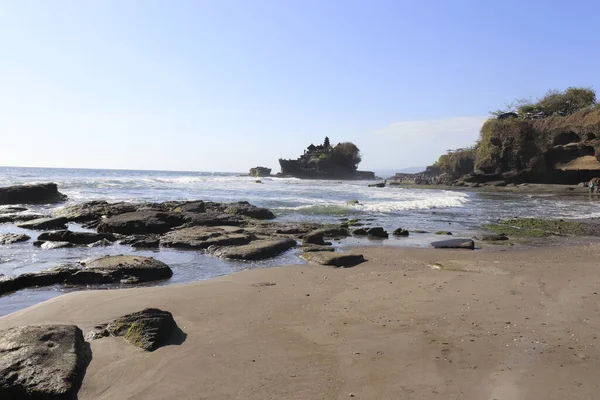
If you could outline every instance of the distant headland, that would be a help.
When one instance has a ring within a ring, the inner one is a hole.
[[[343,142],[336,145],[332,146],[328,137],[325,137],[323,144],[318,145],[310,144],[299,158],[295,159],[279,159],[279,163],[281,168],[281,173],[277,176],[288,176],[306,179],[344,179],[353,180],[363,179],[367,180],[376,178],[373,171],[358,171],[358,164],[362,161],[360,151],[356,145],[350,142]]]

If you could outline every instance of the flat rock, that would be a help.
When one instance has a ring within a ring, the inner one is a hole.
[[[148,211],[137,211],[116,215],[102,220],[96,230],[101,233],[116,233],[128,235],[137,234],[159,234],[167,232],[172,228],[180,225],[184,223],[183,213]]]
[[[23,234],[13,234],[10,233],[6,234],[0,234],[0,245],[5,245],[12,244],[14,243],[27,241],[31,239],[31,237],[27,235]]]
[[[91,359],[91,352],[89,344],[84,339],[82,332],[76,325],[46,325],[44,326],[25,326],[12,328],[0,332],[0,398],[4,400],[51,399],[76,399],[87,367]]]
[[[160,241],[162,246],[176,248],[199,249],[206,249],[211,246],[234,246],[245,245],[256,239],[256,236],[250,233],[230,233],[221,228],[211,228],[196,226],[176,230],[169,232],[162,237]]]
[[[236,215],[240,215],[248,217],[255,219],[265,220],[270,219],[275,219],[276,217],[271,211],[267,209],[262,207],[258,207],[253,205],[248,202],[240,202],[227,204],[224,210],[227,213]]]
[[[71,206],[68,206],[57,210],[53,213],[57,216],[61,216],[67,218],[69,221],[82,223],[97,220],[103,217],[108,217],[125,213],[136,211],[140,205],[139,204],[125,203],[109,203],[105,201],[91,201]]]
[[[452,240],[447,240],[432,242],[430,245],[435,248],[440,249],[467,249],[474,250],[474,244],[473,240],[469,239],[450,239]]]
[[[505,235],[497,234],[493,234],[491,235],[486,235],[482,236],[481,240],[484,241],[491,241],[489,242],[496,241],[506,241],[510,239]]]
[[[35,230],[60,229],[66,229],[67,218],[61,217],[51,217],[49,218],[45,218],[35,219],[18,224],[17,226],[21,228]]]
[[[242,226],[245,222],[242,216],[224,213],[212,212],[200,213],[181,213],[183,219],[185,224],[184,227],[199,226]]]
[[[148,308],[141,311],[123,316],[103,326],[96,332],[92,332],[89,336],[92,339],[97,339],[108,336],[120,336],[136,346],[148,351],[152,351],[166,343],[174,331],[176,324],[171,313],[163,310],[152,308]]]
[[[354,253],[341,253],[319,252],[310,252],[302,254],[302,257],[308,261],[313,263],[330,266],[341,267],[352,267],[366,261],[362,254]]]
[[[116,256],[107,256],[87,261],[83,261],[79,263],[83,268],[74,273],[66,279],[66,283],[79,284],[88,284],[111,283],[125,281],[128,283],[139,283],[167,279],[171,277],[173,273],[170,267],[164,263],[151,257],[136,256],[128,255],[118,255]]]
[[[215,255],[228,259],[243,260],[260,260],[274,257],[296,246],[297,244],[295,240],[290,238],[284,238],[286,239],[258,240],[247,245],[232,247],[217,248],[213,251]]]
[[[44,204],[60,202],[66,200],[67,196],[59,192],[56,183],[43,183],[43,184],[21,185],[5,187],[0,188],[0,204]]]
[[[79,270],[79,268],[68,266],[64,266],[32,273],[26,273],[15,277],[1,276],[0,279],[0,295],[16,291],[21,289],[33,287],[48,286],[56,284],[63,283],[71,276]]]
[[[36,219],[44,218],[48,217],[41,214],[26,212],[17,212],[15,213],[4,213],[0,214],[0,223],[6,223],[35,220]]]
[[[102,240],[106,240],[112,242],[116,240],[116,237],[112,234],[89,232],[75,232],[67,230],[56,230],[58,231],[53,231],[41,233],[38,237],[38,240],[47,241],[69,242],[74,244],[83,245],[87,245],[95,243]]]
[[[206,207],[204,201],[191,201],[189,202],[185,202],[175,206],[170,209],[172,211],[177,212],[206,213]]]
[[[335,250],[332,246],[325,245],[304,244],[303,244],[301,248],[302,252],[332,252]]]

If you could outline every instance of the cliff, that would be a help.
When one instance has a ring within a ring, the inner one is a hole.
[[[313,144],[309,145],[302,155],[296,159],[279,159],[281,170],[280,176],[289,176],[306,179],[375,179],[374,173],[370,171],[357,171],[358,165],[361,161],[360,150],[352,143],[348,142],[340,143],[332,147],[327,136],[324,143],[316,146]]]

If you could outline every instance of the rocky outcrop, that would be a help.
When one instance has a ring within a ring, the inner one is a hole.
[[[13,234],[7,233],[9,234],[0,234],[0,245],[6,245],[21,242],[27,241],[31,239],[30,236],[23,234]]]
[[[33,287],[48,286],[58,284],[79,284],[83,285],[117,283],[126,283],[131,284],[161,280],[170,278],[174,272],[165,263],[150,257],[118,255],[120,256],[108,256],[78,263],[33,273],[27,273],[14,277],[0,277],[0,295],[26,288]],[[50,243],[62,243],[60,242],[46,242]]]
[[[61,229],[66,229],[67,218],[62,217],[55,217],[51,218],[45,218],[35,219],[28,221],[20,223],[17,226],[21,228],[35,230]]]
[[[389,237],[389,236],[388,232],[383,229],[385,228],[379,227],[375,227],[367,229],[367,235],[372,238],[376,238],[385,239]]]
[[[91,352],[89,344],[85,341],[82,332],[76,325],[46,325],[44,326],[27,326],[11,328],[0,332],[0,398],[5,400],[52,399],[61,400],[76,399],[88,365],[91,360]]]
[[[258,240],[247,245],[232,247],[216,248],[212,249],[213,253],[217,256],[228,259],[239,260],[260,260],[274,257],[296,246],[296,242],[294,239],[286,238],[284,239]]]
[[[58,231],[53,231],[41,233],[38,237],[39,242],[40,241],[67,242],[79,245],[87,245],[95,243],[99,241],[106,240],[113,242],[118,239],[112,234],[89,232],[75,232],[67,230],[56,230]]]
[[[183,213],[176,213],[149,211],[137,211],[117,215],[103,220],[102,220],[97,228],[98,232],[103,233],[115,233],[128,235],[135,234],[160,234],[165,233],[174,227],[182,225],[184,222]]]
[[[366,261],[362,254],[354,253],[342,253],[320,252],[307,252],[302,255],[303,258],[312,263],[329,266],[342,267],[352,267],[362,263]]]
[[[437,241],[430,244],[433,248],[440,249],[467,249],[474,250],[474,244],[473,240],[469,239],[450,239],[452,240]]]
[[[0,204],[45,204],[61,202],[66,200],[67,196],[59,192],[56,183],[45,183],[43,184],[22,185],[5,187],[0,188]]]
[[[269,210],[265,208],[255,206],[245,201],[241,202],[226,204],[223,211],[229,214],[244,216],[249,217],[255,219],[263,220],[267,220],[276,218],[276,216]]]
[[[270,176],[272,170],[269,168],[257,166],[258,167],[250,168],[249,173],[250,176],[255,177],[266,177]]]
[[[10,212],[8,213],[0,213],[0,223],[8,223],[24,221],[28,221],[36,219],[45,218],[46,216],[39,214],[27,212]]]
[[[111,336],[122,337],[130,343],[147,351],[153,351],[166,343],[172,335],[176,325],[172,315],[170,312],[154,308],[147,308],[141,311],[123,316],[107,324],[100,325],[97,330],[89,335],[89,339],[98,339],[104,337]]]
[[[166,234],[160,239],[160,243],[166,247],[190,249],[207,249],[211,246],[234,246],[245,245],[256,239],[255,235],[246,232],[242,229],[227,229],[223,227],[189,227],[172,231]]]
[[[396,228],[398,229],[394,230],[392,234],[395,236],[406,237],[410,236],[409,235],[409,231],[402,228]]]

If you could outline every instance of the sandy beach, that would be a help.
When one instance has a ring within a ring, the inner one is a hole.
[[[93,356],[79,393],[79,399],[400,399],[598,399],[600,278],[595,257],[600,245],[581,245],[557,248],[468,251],[374,247],[359,249],[369,261],[353,268],[341,269],[304,265],[251,270],[198,283],[122,290],[83,291],[67,294],[1,318],[0,328],[37,324],[77,324],[85,333],[98,323],[147,307],[157,307],[172,312],[182,333],[173,338],[172,343],[149,354],[118,337],[92,341]]]

